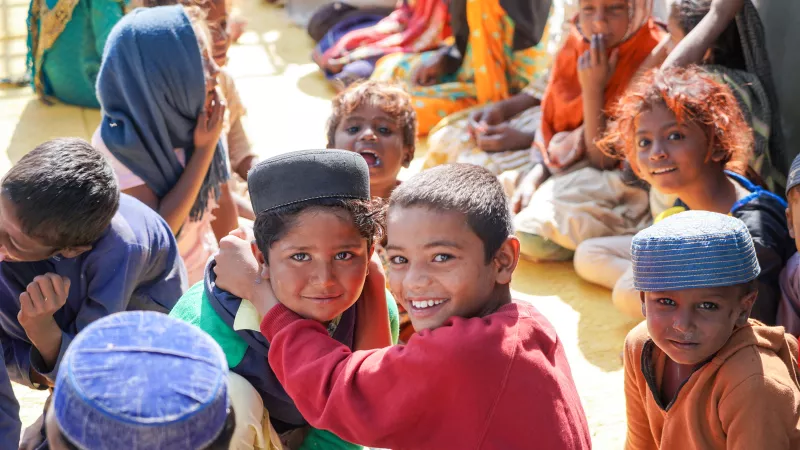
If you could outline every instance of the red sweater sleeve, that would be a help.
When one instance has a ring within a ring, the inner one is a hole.
[[[328,430],[345,440],[363,445],[384,448],[413,448],[421,442],[435,441],[443,434],[455,432],[441,420],[465,412],[484,411],[482,423],[465,417],[461,433],[480,433],[488,418],[486,414],[505,387],[505,376],[512,362],[499,349],[510,346],[506,334],[508,328],[492,323],[502,319],[488,317],[481,320],[458,320],[435,330],[425,331],[411,339],[407,345],[352,352],[349,348],[330,338],[322,324],[303,318],[279,304],[264,317],[260,329],[270,343],[269,362],[275,374],[304,417],[313,427]],[[462,376],[467,370],[471,376]],[[482,395],[464,395],[478,392]]]

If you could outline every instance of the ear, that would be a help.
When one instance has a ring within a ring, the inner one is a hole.
[[[256,259],[258,263],[259,271],[259,277],[265,280],[269,280],[269,267],[266,260],[265,256],[258,247],[255,242],[251,242],[251,250]]]
[[[640,291],[639,294],[640,294],[641,306],[641,311],[642,315],[646,318],[646,310],[645,297],[645,293]]]
[[[786,219],[787,221],[788,231],[791,238],[796,239],[796,238],[793,225],[793,218],[791,212],[791,207],[787,207],[785,211]]]
[[[747,323],[753,306],[758,296],[758,290],[756,287],[754,290],[743,297],[740,303],[742,310],[736,320],[736,326],[745,326]]]
[[[715,145],[712,151],[711,156],[711,160],[716,163],[720,163],[724,161],[728,156],[728,153],[724,150]]]
[[[409,168],[410,164],[414,157],[415,149],[412,147],[405,146],[403,150],[404,150],[402,166],[405,168]]]
[[[520,250],[520,242],[516,236],[509,236],[500,247],[495,254],[493,260],[498,272],[497,283],[502,284],[508,284],[511,282],[513,273],[517,266],[519,260]]]
[[[82,254],[91,250],[93,246],[89,245],[85,245],[87,246],[70,247],[57,252],[61,254],[65,258],[69,259],[74,258]]]

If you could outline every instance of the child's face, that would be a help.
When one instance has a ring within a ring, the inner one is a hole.
[[[604,36],[606,48],[608,48],[618,45],[622,40],[627,32],[629,25],[629,21],[628,4],[627,0],[580,0],[579,25],[585,36],[591,36],[599,34]]]
[[[662,105],[658,105],[642,113],[637,120],[634,157],[641,177],[662,193],[681,196],[681,191],[703,179],[711,172],[722,170],[719,162],[725,155],[715,151],[707,162],[706,158],[709,144],[705,134],[699,126],[690,122],[679,123],[670,109]]]
[[[208,7],[207,12],[207,20],[211,34],[212,40],[211,45],[213,58],[217,65],[221,67],[227,63],[227,52],[231,44],[230,37],[228,33],[228,17],[229,13],[227,0],[212,0],[207,3]]]
[[[304,317],[322,322],[329,322],[341,314],[356,302],[362,292],[366,277],[371,251],[367,246],[367,240],[362,237],[354,225],[352,216],[347,211],[330,208],[309,208],[299,213],[283,237],[271,245],[268,257],[268,265],[264,266],[262,272],[269,280],[277,299],[288,308]],[[263,263],[263,255],[258,251],[257,258]]]
[[[408,313],[416,331],[441,327],[447,319],[454,316],[469,318],[483,316],[496,310],[498,301],[497,286],[509,283],[519,255],[518,242],[512,237],[502,246],[494,260],[486,263],[484,251],[484,243],[469,227],[462,213],[438,211],[425,207],[392,207],[389,212],[387,223],[388,244],[386,248],[390,264],[389,277],[391,291]]]
[[[334,147],[339,149],[353,151],[362,155],[369,167],[371,184],[375,186],[386,186],[394,184],[402,167],[411,161],[411,150],[404,146],[403,133],[395,119],[378,107],[367,105],[362,105],[354,110],[352,114],[343,117],[336,130]]]
[[[46,245],[38,240],[24,233],[21,225],[16,213],[16,205],[4,195],[0,195],[0,261],[19,262],[28,262],[41,261],[49,258],[59,252],[56,248]],[[72,256],[64,254],[66,258]],[[69,249],[65,253],[71,253]]]
[[[667,31],[669,32],[673,45],[677,45],[686,35],[683,28],[680,23],[680,17],[679,2],[676,0],[668,0],[669,17],[667,23]]]
[[[788,230],[790,235],[795,241],[797,250],[800,250],[800,188],[792,188],[787,195],[788,207],[786,210],[786,214],[788,225]]]
[[[757,295],[757,290],[746,294],[742,286],[727,287],[690,289],[677,291],[641,293],[642,303],[642,312],[646,318],[648,331],[655,344],[667,354],[674,362],[684,365],[695,365],[703,362],[720,350],[729,339],[736,325],[741,326],[746,324],[752,306]]]

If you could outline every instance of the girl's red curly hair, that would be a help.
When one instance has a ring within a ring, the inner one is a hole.
[[[635,82],[618,101],[612,112],[613,120],[608,124],[606,134],[597,142],[597,146],[608,156],[619,159],[627,159],[635,172],[639,175],[637,156],[636,137],[639,115],[660,104],[672,111],[679,123],[693,122],[704,131],[709,143],[705,161],[710,159],[714,150],[722,150],[727,154],[722,161],[726,169],[745,175],[753,147],[753,138],[751,129],[745,120],[735,96],[727,85],[718,81],[715,76],[696,66],[685,68],[654,69],[646,73]]]

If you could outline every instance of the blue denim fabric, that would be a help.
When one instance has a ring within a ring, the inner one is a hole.
[[[137,311],[117,313],[94,322],[77,335],[62,361],[53,396],[55,416],[64,435],[78,446],[89,449],[142,449],[185,450],[202,449],[215,440],[225,425],[229,404],[227,389],[227,364],[220,346],[198,328],[156,312]]]
[[[666,291],[708,287],[731,286],[748,282],[757,278],[761,271],[750,232],[744,222],[732,216],[704,211],[687,211],[669,217],[638,233],[633,239],[631,249],[635,288],[640,291]]]

